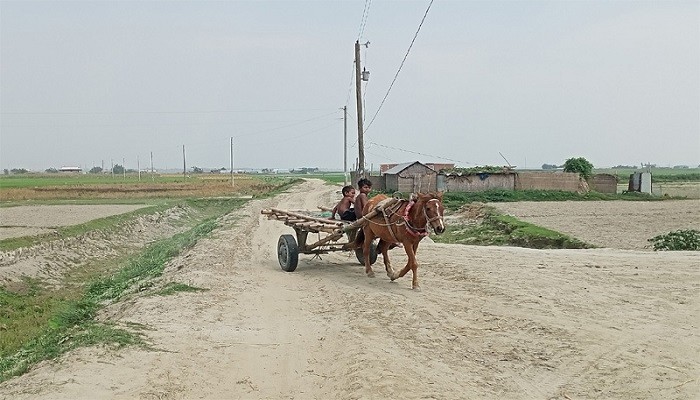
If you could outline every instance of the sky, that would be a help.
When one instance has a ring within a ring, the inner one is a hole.
[[[155,169],[230,168],[232,147],[234,168],[294,168],[352,169],[359,155],[355,80],[355,42],[369,43],[360,50],[360,66],[370,72],[369,81],[361,83],[366,168],[378,169],[381,163],[425,162],[454,163],[459,167],[510,165],[519,168],[539,168],[544,164],[562,164],[571,157],[584,157],[597,168],[648,163],[660,166],[700,166],[700,1],[497,1],[438,0],[402,1],[363,0],[331,1],[1,1],[0,6],[0,168],[42,171],[48,168],[124,165],[127,169]]]

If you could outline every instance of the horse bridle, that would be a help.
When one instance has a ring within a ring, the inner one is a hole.
[[[398,240],[392,228],[393,225],[398,226],[402,224],[399,220],[403,219],[403,223],[406,224],[408,232],[416,236],[428,236],[428,227],[430,223],[443,217],[439,212],[435,217],[431,218],[427,215],[427,204],[432,201],[440,202],[438,199],[429,199],[423,207],[423,214],[426,220],[426,225],[422,228],[417,228],[411,225],[408,215],[412,206],[416,203],[413,199],[409,202],[404,210],[404,214],[397,222],[390,222],[391,215],[397,214],[398,209],[394,208],[388,215],[385,209],[383,213],[386,224],[381,224],[370,220],[369,222],[374,224],[388,227],[394,241],[398,243]]]
[[[428,228],[433,221],[440,220],[444,217],[439,212],[439,199],[429,199],[423,207],[423,214],[426,220],[426,225],[422,228],[417,228],[411,225],[408,216],[410,209],[414,203],[409,203],[405,209],[403,218],[406,224],[409,229],[408,232],[413,234],[417,236],[425,236],[429,235]],[[438,211],[436,217],[430,218],[427,214],[427,204],[433,201],[438,202],[437,207]]]

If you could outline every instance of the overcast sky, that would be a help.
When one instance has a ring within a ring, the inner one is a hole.
[[[371,73],[363,87],[366,135],[364,139],[367,166],[411,161],[454,162],[459,166],[498,165],[538,168],[543,164],[560,164],[570,157],[584,157],[598,167],[651,162],[660,166],[700,165],[700,3],[696,1],[433,1],[392,1],[287,1],[0,1],[0,168],[23,168],[42,171],[49,167],[125,164],[126,168],[149,167],[151,152],[155,168],[182,168],[184,145],[188,167],[218,168],[230,166],[230,140],[233,136],[235,168],[343,168],[343,105],[348,109],[348,169],[358,157],[354,75],[354,42],[371,42],[361,50],[361,65]],[[411,49],[407,52],[427,10],[427,15]]]

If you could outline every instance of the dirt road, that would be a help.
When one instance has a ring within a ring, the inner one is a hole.
[[[9,399],[358,399],[362,398],[385,399],[497,399],[692,399],[700,397],[700,314],[698,254],[689,252],[657,252],[607,249],[583,250],[542,250],[433,244],[425,240],[418,251],[423,292],[411,291],[409,276],[392,283],[382,273],[381,258],[375,266],[378,278],[368,279],[351,253],[332,253],[321,260],[302,255],[296,273],[285,273],[279,267],[274,250],[279,234],[292,232],[289,227],[260,215],[261,208],[310,209],[334,203],[336,189],[311,180],[273,199],[254,201],[235,215],[228,216],[224,227],[170,264],[164,278],[211,290],[164,297],[139,297],[109,308],[101,317],[115,322],[144,324],[153,349],[131,348],[115,351],[104,348],[80,349],[54,362],[43,363],[25,375],[0,384],[0,398]],[[401,248],[391,251],[395,267],[406,261]]]

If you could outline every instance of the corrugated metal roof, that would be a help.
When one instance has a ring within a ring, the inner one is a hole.
[[[429,169],[431,168],[427,166],[426,166],[418,161],[411,161],[413,162],[402,163],[404,164],[399,164],[392,168],[384,172],[385,176],[387,174],[398,174],[407,168],[417,163],[422,165]]]

